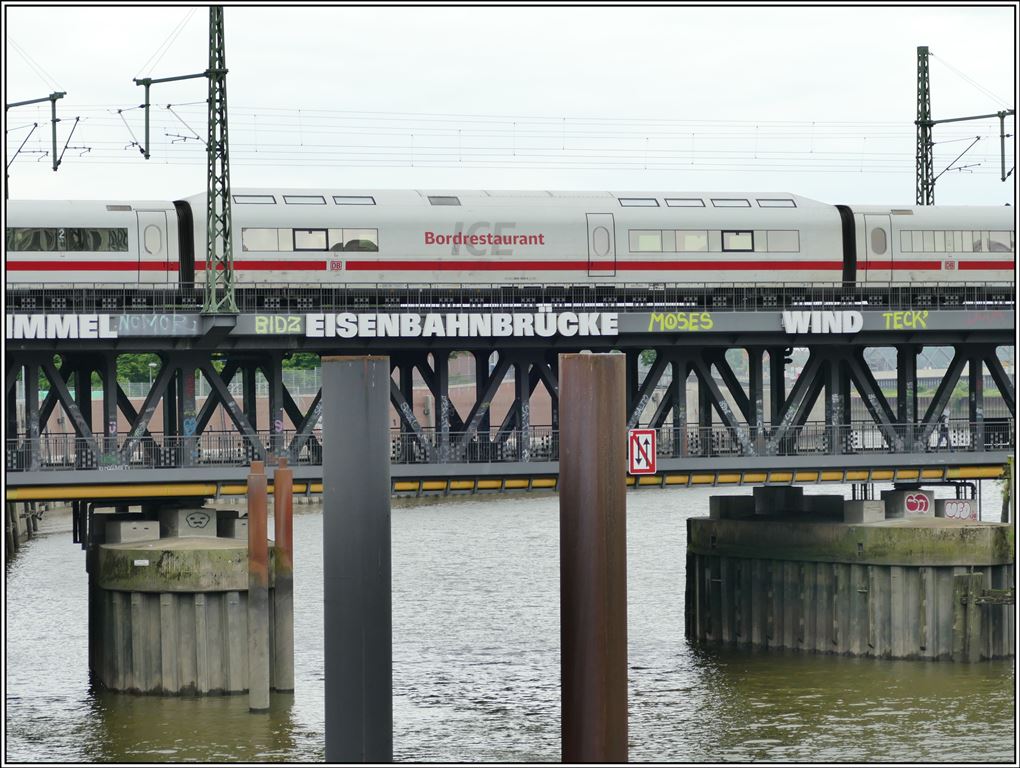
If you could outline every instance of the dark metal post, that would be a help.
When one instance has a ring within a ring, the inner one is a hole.
[[[749,377],[748,387],[753,419],[752,436],[757,453],[764,453],[765,443],[764,422],[763,359],[765,350],[761,347],[752,347],[747,349]]]
[[[843,442],[844,426],[841,421],[844,413],[840,372],[841,363],[839,358],[834,356],[826,362],[828,375],[825,382],[826,397],[825,402],[825,418],[828,437],[828,454],[833,455],[843,454]]]
[[[698,382],[699,408],[699,437],[702,457],[712,455],[713,440],[712,419],[712,404],[710,390],[707,382],[703,380],[701,376],[697,376]],[[707,375],[711,375],[711,368],[709,367]]]
[[[514,365],[516,398],[519,418],[518,420],[519,436],[517,451],[518,460],[525,463],[530,461],[530,411],[529,362],[522,356]]]
[[[252,712],[269,711],[269,675],[270,671],[269,642],[269,561],[267,531],[267,484],[263,461],[252,461],[247,483],[248,543],[248,667],[249,707]]]
[[[688,363],[686,359],[678,359],[672,363],[672,371],[673,405],[672,409],[674,442],[673,457],[685,457],[689,455],[687,395]]]
[[[435,367],[436,389],[436,438],[438,447],[440,463],[448,463],[450,459],[450,425],[451,407],[449,395],[449,352],[442,350],[433,352]]]
[[[26,470],[38,470],[40,459],[40,430],[39,399],[39,364],[34,360],[27,363],[24,368],[25,378],[25,431],[27,446],[27,453]]]
[[[293,472],[287,465],[287,458],[280,456],[274,475],[274,530],[275,552],[274,575],[275,579],[274,596],[274,672],[275,690],[283,692],[294,691],[293,583]]]
[[[932,131],[928,60],[929,50],[927,46],[917,46],[917,117],[915,124],[917,128],[916,145],[916,205],[934,205],[933,154]]]
[[[917,349],[911,345],[902,345],[897,347],[897,420],[902,426],[905,450],[913,451],[916,439],[915,425],[917,418]]]
[[[626,392],[624,355],[565,354],[561,356],[560,373],[561,439],[560,472],[560,509],[562,761],[566,763],[585,762],[626,762],[628,757],[626,541]]]
[[[118,427],[116,357],[115,353],[108,353],[104,358],[100,371],[102,378],[103,400],[103,425],[105,438],[104,451],[109,462],[115,463],[116,461]]]
[[[980,354],[974,354],[969,361],[969,430],[971,434],[971,450],[985,451],[985,436],[983,390],[984,377],[983,370],[983,360]]]
[[[323,503],[325,672],[325,758],[327,762],[392,762],[392,664],[389,416],[390,370],[388,357],[322,357],[323,443]]]

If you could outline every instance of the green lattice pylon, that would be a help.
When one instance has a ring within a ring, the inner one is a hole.
[[[222,6],[211,6],[208,82],[207,203],[207,244],[205,266],[205,297],[203,312],[221,314],[238,312],[235,300],[231,227],[226,76],[223,12]]]

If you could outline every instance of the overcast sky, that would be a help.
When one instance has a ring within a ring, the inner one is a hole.
[[[232,187],[429,188],[788,191],[832,203],[913,203],[917,45],[931,47],[932,110],[935,119],[990,113],[1014,106],[1016,60],[1014,7],[630,8],[447,8],[225,7]],[[6,103],[68,92],[58,105],[58,152],[68,143],[59,172],[51,171],[49,103],[7,111],[7,161],[39,122],[10,169],[11,198],[173,199],[205,190],[205,79],[152,86],[151,160],[144,161],[133,142],[143,142],[142,91],[131,79],[200,73],[208,66],[208,9],[182,7],[19,7],[5,5]],[[935,171],[942,171],[979,135],[981,140],[936,185],[938,204],[1014,204],[1015,177],[1000,182],[998,119],[935,127]],[[1014,167],[1013,137],[1007,139],[1006,170]]]

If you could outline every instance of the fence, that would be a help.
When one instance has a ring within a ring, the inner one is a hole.
[[[732,429],[723,426],[658,429],[657,452],[658,458],[708,457],[836,455],[836,445],[840,454],[944,453],[1015,449],[1015,431],[1013,418],[987,419],[980,425],[962,419],[951,420],[945,430],[938,426],[921,445],[916,425],[892,425],[888,431],[869,421],[836,427],[815,421],[790,430],[782,437],[770,430]],[[122,436],[90,440],[70,434],[47,434],[36,440],[6,440],[6,468],[9,472],[51,470],[116,470],[246,466],[253,460],[284,454],[295,465],[320,465],[322,460],[321,436],[318,432],[299,446],[294,446],[294,432],[258,433],[253,440],[232,432],[209,431],[194,437],[151,435],[132,440]],[[415,465],[462,463],[555,462],[559,460],[559,432],[547,426],[534,426],[524,435],[518,430],[465,433],[424,429],[417,433],[398,430],[391,431],[391,460],[394,464]],[[980,446],[977,438],[983,433],[984,445]]]

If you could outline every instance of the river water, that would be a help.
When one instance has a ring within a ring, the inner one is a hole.
[[[691,647],[684,639],[685,519],[706,514],[710,494],[747,493],[750,489],[645,490],[628,494],[629,733],[631,761],[1015,762],[1014,661],[972,664],[868,660],[816,655]],[[524,495],[395,507],[392,515],[394,756],[397,761],[559,761],[558,497]],[[69,516],[46,512],[39,537],[29,542],[6,568],[6,760],[11,761],[321,761],[324,755],[321,508],[295,507],[295,578],[296,694],[273,694],[269,715],[249,715],[246,696],[198,698],[140,697],[91,690],[87,669],[87,598],[83,552],[71,541]],[[985,519],[997,519],[997,509],[986,500]],[[832,486],[806,492],[834,493]]]

